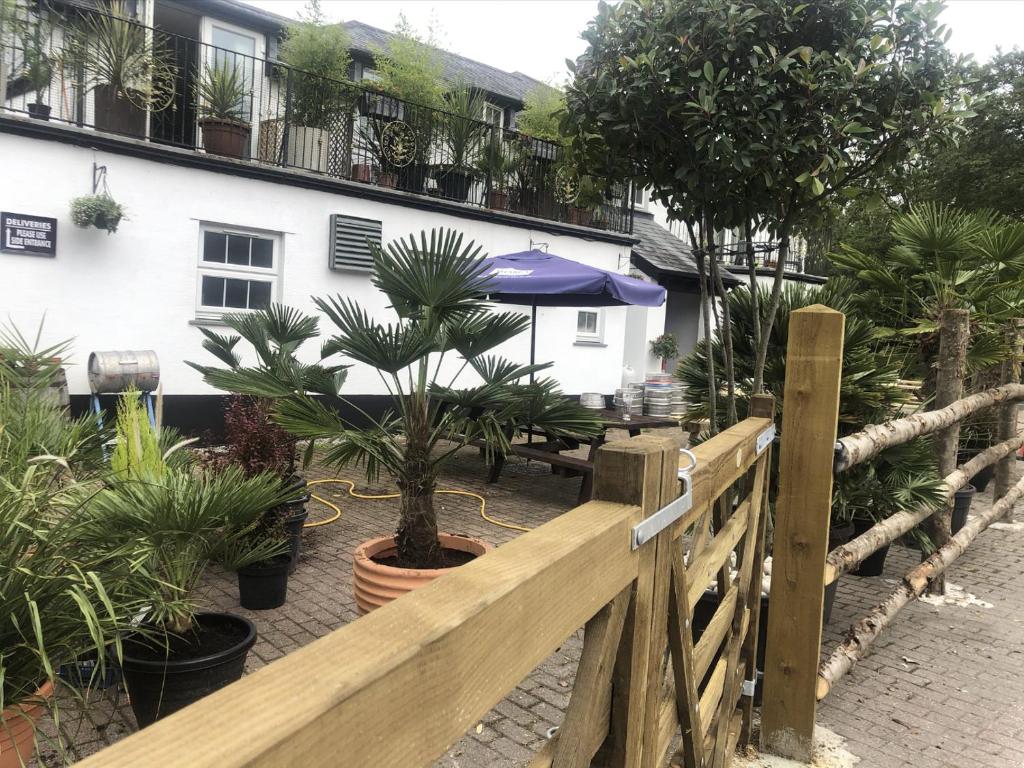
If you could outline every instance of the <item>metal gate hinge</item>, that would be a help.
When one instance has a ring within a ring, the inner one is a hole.
[[[691,473],[697,462],[695,456],[689,451],[681,448],[681,453],[687,455],[691,462],[690,466],[678,469],[678,477],[683,486],[682,494],[673,501],[633,527],[631,534],[631,549],[635,550],[658,535],[662,531],[681,518],[692,506],[692,484]]]
[[[772,424],[756,437],[756,455],[760,455],[771,443],[774,439],[776,435],[776,426]]]

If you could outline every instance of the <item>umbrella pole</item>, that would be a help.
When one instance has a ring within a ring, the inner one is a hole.
[[[537,310],[536,299],[534,298],[531,303],[531,325],[530,348],[530,362],[531,368],[535,363],[536,327]],[[528,427],[528,445],[531,445],[533,441],[532,420]],[[535,372],[531,369],[530,374],[530,385],[534,384],[535,380]]]

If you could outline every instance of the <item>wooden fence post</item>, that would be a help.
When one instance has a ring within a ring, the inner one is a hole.
[[[595,763],[616,768],[654,768],[657,764],[658,723],[657,718],[663,660],[667,646],[668,613],[672,526],[640,547],[638,575],[613,672],[610,723],[606,722],[608,737]],[[602,446],[596,457],[594,477],[594,499],[640,505],[646,518],[679,496],[679,442],[671,438],[645,435],[626,441],[616,441]]]
[[[820,651],[824,588],[824,572],[831,506],[833,459],[837,430],[845,319],[842,313],[817,304],[790,313],[782,423],[782,435],[767,640],[762,718],[762,748],[792,759],[808,761],[812,755],[816,701],[815,692]]]
[[[966,355],[969,336],[970,312],[965,309],[945,309],[940,313],[939,326],[939,349],[933,410],[942,409],[962,398],[966,364]],[[960,422],[956,422],[948,427],[935,433],[935,450],[939,478],[945,478],[956,469],[960,430]],[[927,520],[927,532],[935,548],[941,548],[949,541],[951,534],[951,515],[954,501],[950,499]],[[945,577],[941,573],[927,586],[930,594],[945,594]],[[930,553],[923,553],[923,558],[927,558]]]
[[[1002,369],[1001,383],[1021,383],[1021,364],[1024,357],[1024,319],[1015,319],[1008,331],[1008,339],[1012,352],[1011,357],[1003,362]],[[1010,400],[999,409],[998,435],[999,440],[1004,441],[1017,435],[1019,402]],[[1005,496],[1013,485],[1011,480],[1013,467],[1015,462],[1015,454],[1011,453],[996,465],[993,502]],[[1013,510],[1012,505],[1006,514],[1006,520],[1012,520]]]

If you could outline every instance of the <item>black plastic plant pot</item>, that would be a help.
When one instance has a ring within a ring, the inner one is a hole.
[[[242,676],[245,660],[257,637],[255,625],[243,617],[227,613],[201,613],[196,615],[196,630],[187,637],[155,635],[148,637],[138,635],[127,637],[124,643],[122,670],[132,709],[140,728],[144,728],[157,720],[181,709],[237,680]]]
[[[289,573],[294,572],[297,566],[302,550],[302,536],[304,525],[308,518],[308,512],[306,505],[310,499],[310,494],[305,491],[306,481],[302,480],[300,484],[295,485],[297,490],[300,495],[294,500],[286,504],[283,512],[282,523],[288,538],[291,558],[289,568]]]
[[[970,482],[977,492],[984,492],[994,476],[996,468],[996,464],[991,464],[981,470],[972,478]]]
[[[977,489],[972,485],[968,485],[963,488],[954,494],[954,505],[951,520],[951,533],[955,534],[965,526],[967,522],[969,512]]]
[[[30,103],[28,106],[28,113],[33,118],[48,121],[51,113],[51,107],[48,105],[40,103]]]
[[[291,556],[287,553],[273,558],[239,568],[237,573],[241,606],[251,610],[266,610],[280,607],[286,602],[288,575],[290,571]]]
[[[883,572],[885,561],[890,548],[888,544],[881,548],[863,560],[857,568],[851,569],[850,573],[857,576],[866,577],[880,576]],[[860,536],[874,526],[874,521],[866,518],[855,518],[853,522],[854,530],[854,537]]]

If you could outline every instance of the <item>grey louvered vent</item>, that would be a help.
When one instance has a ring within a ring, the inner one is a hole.
[[[382,240],[382,223],[378,220],[373,220],[338,214],[333,214],[331,218],[331,242],[329,256],[329,265],[332,270],[372,271],[372,258],[369,243],[371,241],[379,246]]]

